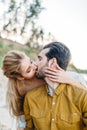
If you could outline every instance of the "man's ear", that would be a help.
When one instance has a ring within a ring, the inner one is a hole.
[[[53,58],[49,60],[49,67],[54,68],[56,68],[57,62],[56,58]]]

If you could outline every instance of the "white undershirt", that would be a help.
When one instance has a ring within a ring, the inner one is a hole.
[[[48,94],[51,96],[53,96],[55,90],[58,86],[58,85],[53,88],[48,85],[47,87],[48,91]]]

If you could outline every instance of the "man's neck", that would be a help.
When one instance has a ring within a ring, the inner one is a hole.
[[[45,78],[45,80],[48,86],[54,90],[58,87],[59,83],[58,83],[51,81],[47,78]]]

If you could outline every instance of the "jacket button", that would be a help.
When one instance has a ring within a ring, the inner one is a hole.
[[[54,122],[54,118],[52,118],[52,122]]]
[[[55,102],[53,102],[52,105],[55,105]]]

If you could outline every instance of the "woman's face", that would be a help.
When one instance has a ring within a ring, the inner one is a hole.
[[[21,62],[21,75],[26,79],[32,79],[30,78],[34,77],[37,67],[33,64],[29,57],[26,56]]]

